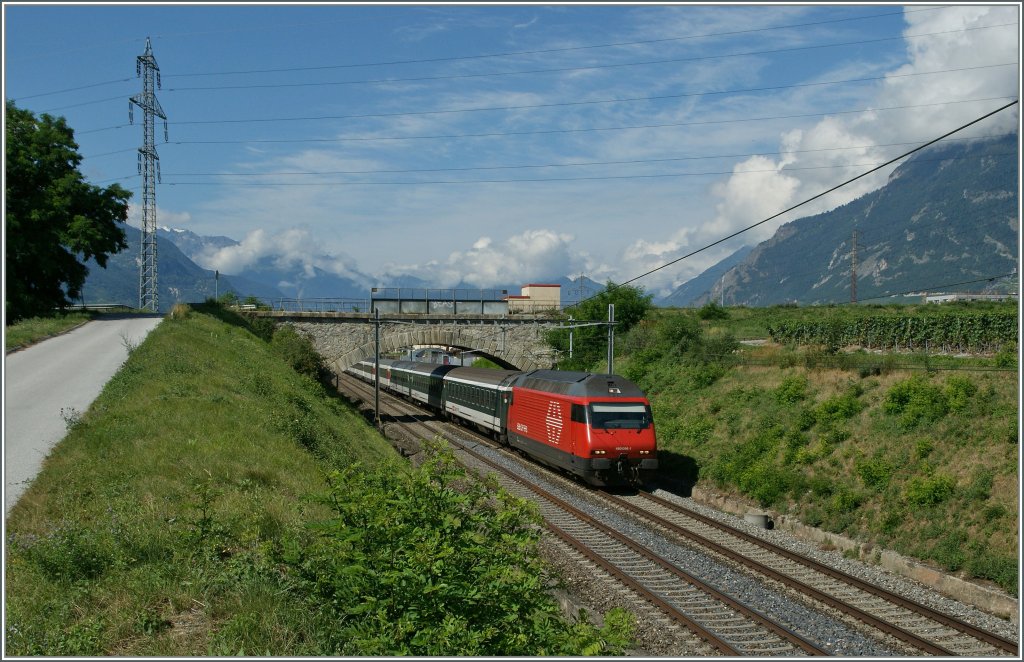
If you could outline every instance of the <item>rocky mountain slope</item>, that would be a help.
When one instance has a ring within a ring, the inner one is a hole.
[[[939,145],[923,151],[896,169],[885,186],[833,210],[787,223],[722,276],[725,305],[763,306],[787,303],[814,304],[850,302],[851,295],[854,231],[856,235],[856,300],[884,300],[893,295],[942,291],[1017,291],[1017,277],[988,279],[1017,272],[1019,223],[1018,211],[1019,179],[1017,134],[993,139]],[[689,302],[691,306],[722,298],[717,277],[714,286]]]

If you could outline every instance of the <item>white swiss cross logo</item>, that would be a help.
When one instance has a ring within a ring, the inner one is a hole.
[[[546,423],[547,439],[549,444],[558,445],[563,425],[561,408],[559,403],[554,401],[550,401],[548,407],[546,418]]]

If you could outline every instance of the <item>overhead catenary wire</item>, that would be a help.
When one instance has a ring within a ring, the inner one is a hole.
[[[518,169],[529,169],[621,165],[632,164],[636,165],[690,160],[694,157],[622,161],[588,162],[557,164],[486,166],[451,168],[398,169],[392,170],[290,171],[244,173],[236,172],[208,172],[162,173],[166,177],[258,177],[281,176],[316,176],[370,174],[395,174],[449,172],[467,172]],[[701,176],[729,174],[736,175],[755,174],[779,171],[775,168],[735,171],[731,170],[723,171],[688,173],[670,173],[610,176],[615,179],[685,176]],[[819,170],[874,166],[878,163],[848,163],[813,166],[800,166],[786,167],[785,172],[796,171]],[[506,182],[529,181],[574,181],[574,178],[535,180],[516,179],[499,181]],[[923,163],[939,160],[950,161],[972,158],[967,156],[938,159],[919,159]],[[1017,156],[1016,152],[990,153],[992,157],[1004,156]],[[467,180],[460,183],[478,183],[482,180]],[[398,182],[402,184],[416,182]],[[380,182],[388,184],[393,182]],[[333,184],[339,182],[327,182]]]

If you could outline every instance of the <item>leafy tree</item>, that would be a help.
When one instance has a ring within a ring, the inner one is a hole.
[[[88,270],[83,262],[93,258],[103,268],[109,256],[127,247],[124,230],[118,225],[127,219],[129,191],[115,184],[104,189],[87,183],[78,169],[81,160],[72,130],[63,119],[44,114],[38,117],[8,101],[6,105],[6,207],[6,289],[5,310],[8,323],[22,318],[49,314],[56,308],[63,309],[79,298]]]
[[[625,334],[647,316],[652,307],[653,295],[645,294],[643,288],[626,285],[619,286],[608,280],[605,290],[567,310],[574,320],[579,322],[596,321],[608,321],[608,304],[614,304],[615,332],[617,337]],[[575,329],[573,341],[574,350],[572,359],[568,358],[569,330],[557,330],[549,333],[548,342],[563,353],[559,368],[585,370],[593,368],[607,354],[607,326],[592,326]]]

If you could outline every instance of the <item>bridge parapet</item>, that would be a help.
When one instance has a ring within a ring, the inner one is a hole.
[[[535,317],[466,319],[462,318],[389,315],[380,321],[380,349],[382,353],[393,352],[416,345],[430,345],[466,349],[491,358],[501,365],[521,370],[548,369],[555,365],[556,352],[546,341],[546,332],[558,326],[560,321]],[[344,313],[297,314],[293,313],[269,315],[264,311],[260,316],[274,318],[283,323],[290,324],[310,338],[314,346],[335,372],[342,372],[359,361],[374,357],[375,343],[373,318],[366,314]]]

